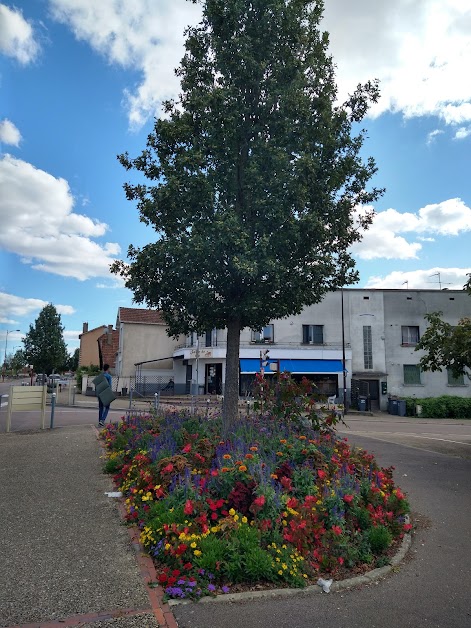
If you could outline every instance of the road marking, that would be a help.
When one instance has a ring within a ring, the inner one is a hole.
[[[426,436],[419,434],[406,433],[394,432],[382,432],[360,431],[356,431],[354,432],[350,431],[342,430],[343,433],[347,433],[359,435],[372,435],[374,434],[379,436],[386,435],[400,436],[411,437],[429,440],[439,441],[463,445],[471,446],[471,443],[468,442],[458,441],[436,437]]]

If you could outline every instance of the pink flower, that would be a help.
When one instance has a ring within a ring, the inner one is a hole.
[[[344,502],[348,504],[349,504],[353,501],[354,497],[353,495],[349,494],[343,497]]]
[[[182,450],[183,453],[189,453],[191,450],[191,444],[188,444],[184,446]]]
[[[326,478],[327,475],[325,471],[321,469],[318,469],[317,472],[318,477],[322,480]]]

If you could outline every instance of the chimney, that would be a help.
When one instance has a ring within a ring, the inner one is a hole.
[[[88,322],[84,322],[83,325],[83,332],[81,333],[87,333],[88,331]]]
[[[111,346],[112,344],[112,337],[113,327],[112,325],[108,325],[107,334],[107,344]]]

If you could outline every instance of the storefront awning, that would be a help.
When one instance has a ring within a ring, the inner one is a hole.
[[[280,372],[288,371],[293,374],[311,374],[334,373],[341,373],[343,370],[342,360],[322,360],[280,359],[279,364]],[[242,358],[240,361],[241,374],[253,374],[260,371],[260,359],[254,358]],[[270,368],[268,365],[265,369],[266,374],[270,372]],[[268,361],[272,363],[276,363],[279,361],[272,359]]]

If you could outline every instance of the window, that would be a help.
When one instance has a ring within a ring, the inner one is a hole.
[[[465,384],[464,379],[464,375],[462,374],[457,377],[454,376],[451,370],[452,369],[447,369],[447,384],[450,386],[464,386]]]
[[[373,369],[372,346],[372,335],[371,326],[363,326],[363,340],[364,362],[364,369]]]
[[[273,324],[266,325],[261,331],[252,330],[252,342],[261,343],[266,343],[274,341],[274,328]]]
[[[402,338],[402,345],[407,346],[416,345],[419,341],[419,326],[401,326]]]
[[[403,364],[404,378],[404,385],[421,385],[421,373],[419,365],[409,365]]]
[[[323,325],[302,325],[303,337],[303,344],[323,344],[324,341],[323,336]]]
[[[217,346],[217,331],[218,330],[214,329],[205,333],[205,347],[212,347]]]

